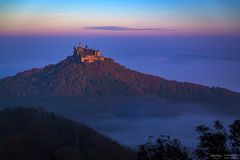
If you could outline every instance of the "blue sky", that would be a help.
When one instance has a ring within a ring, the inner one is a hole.
[[[119,1],[107,0],[83,0],[79,1],[75,0],[68,1],[64,0],[54,0],[50,1],[44,0],[0,0],[0,33],[8,34],[19,33],[73,33],[83,34],[87,32],[81,28],[92,26],[115,26],[141,28],[166,28],[176,30],[173,34],[187,34],[191,33],[202,34],[234,34],[239,33],[240,23],[240,1],[236,0],[201,0],[196,1],[188,0],[173,0],[169,1],[163,0],[144,0],[139,1],[135,0],[123,0]],[[134,31],[135,33],[154,34],[162,34],[163,32]],[[100,32],[100,34],[109,34],[109,32]],[[129,31],[127,34],[134,33]],[[93,33],[97,33],[96,29]]]

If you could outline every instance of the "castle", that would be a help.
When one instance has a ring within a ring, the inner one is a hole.
[[[85,62],[90,63],[97,61],[104,61],[104,57],[102,56],[101,55],[100,51],[98,50],[93,49],[95,48],[89,49],[86,44],[85,48],[84,46],[83,48],[81,44],[78,44],[80,45],[74,47],[74,55],[80,57],[81,61],[81,62]]]

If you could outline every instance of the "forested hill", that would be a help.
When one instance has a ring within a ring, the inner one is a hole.
[[[54,96],[73,97],[100,96],[125,96],[129,95],[138,96],[150,96],[186,102],[193,101],[204,102],[212,104],[226,105],[234,105],[236,106],[240,104],[240,94],[226,89],[213,87],[209,87],[197,84],[184,82],[170,81],[159,77],[141,73],[127,68],[115,62],[111,59],[106,57],[104,61],[98,61],[91,63],[82,63],[78,57],[73,55],[68,57],[64,60],[54,65],[49,65],[43,68],[37,69],[33,69],[19,73],[14,76],[4,78],[0,80],[0,101],[12,101],[17,98],[28,98],[32,97],[36,98],[45,96],[50,97]]]
[[[58,116],[53,113],[49,113],[33,108],[28,108],[19,107],[12,109],[5,109],[4,111],[0,111],[0,159],[3,160],[65,160],[134,160],[135,156],[134,153],[129,151],[121,146],[117,143],[99,134],[85,125],[72,121],[63,117]]]

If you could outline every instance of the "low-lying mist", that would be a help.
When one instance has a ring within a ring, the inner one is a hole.
[[[195,131],[195,127],[201,124],[210,124],[216,120],[222,120],[227,125],[229,124],[238,117],[240,112],[236,112],[236,110],[224,109],[218,106],[213,106],[193,103],[173,102],[152,97],[96,97],[92,98],[76,98],[66,99],[62,98],[27,101],[29,100],[15,102],[24,106],[38,106],[48,111],[52,111],[69,118],[86,124],[102,134],[103,134],[113,139],[126,146],[135,148],[138,145],[144,143],[149,136],[157,137],[161,135],[170,135],[171,137],[180,139],[186,146],[194,146],[197,142],[197,136]]]

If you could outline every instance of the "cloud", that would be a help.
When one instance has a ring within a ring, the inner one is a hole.
[[[175,31],[175,30],[164,28],[133,28],[129,27],[115,26],[88,26],[90,27],[86,27],[83,29],[90,30],[100,30],[115,31]]]

